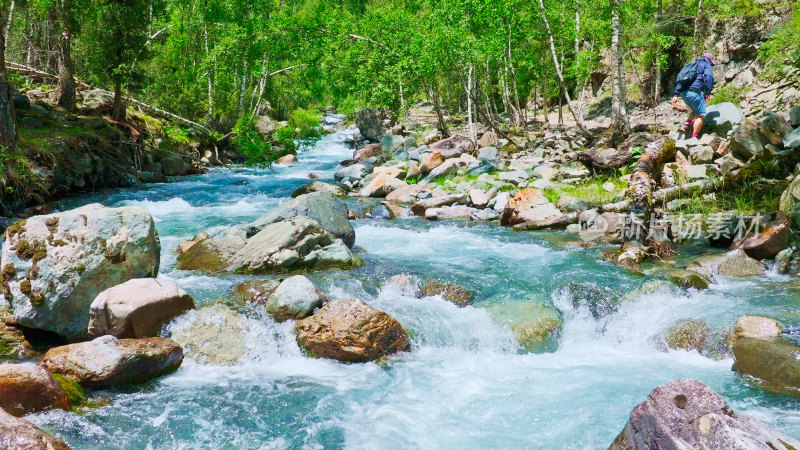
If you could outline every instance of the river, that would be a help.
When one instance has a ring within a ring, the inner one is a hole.
[[[346,364],[304,357],[295,342],[291,323],[278,324],[266,318],[251,317],[246,322],[247,355],[233,366],[205,366],[188,358],[176,373],[147,384],[93,392],[108,398],[111,404],[78,413],[52,411],[28,417],[77,449],[258,448],[460,448],[607,448],[626,422],[631,409],[661,383],[678,378],[699,378],[725,397],[735,408],[767,422],[785,433],[800,439],[800,405],[796,399],[766,393],[731,371],[732,359],[716,361],[688,351],[659,352],[656,340],[666,326],[681,318],[703,319],[711,326],[732,326],[738,316],[750,313],[777,317],[787,324],[798,324],[799,286],[789,278],[773,274],[758,280],[715,279],[709,290],[684,292],[667,284],[648,294],[634,294],[649,281],[602,260],[603,247],[587,248],[567,244],[561,232],[519,233],[491,224],[428,222],[417,218],[392,221],[356,220],[356,245],[364,250],[365,267],[357,270],[314,273],[309,276],[332,299],[358,298],[394,316],[409,332],[413,349],[384,363]],[[63,201],[65,209],[96,201],[110,206],[139,205],[154,215],[163,250],[160,276],[176,281],[202,305],[223,297],[246,276],[214,276],[175,270],[177,244],[206,229],[250,221],[289,198],[292,191],[308,182],[309,172],[329,181],[338,163],[353,152],[344,144],[349,132],[340,131],[326,136],[300,155],[298,163],[266,169],[214,169],[207,174],[185,177],[175,182],[81,196]],[[534,354],[521,352],[507,324],[494,320],[490,308],[511,308],[534,303],[555,306],[563,313],[564,325],[555,352]],[[464,309],[442,300],[412,298],[384,281],[399,272],[461,284],[476,293],[476,303]],[[597,320],[587,308],[574,308],[569,298],[569,282],[591,283],[601,290],[630,296],[611,314]]]

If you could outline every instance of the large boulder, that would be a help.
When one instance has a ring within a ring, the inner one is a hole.
[[[744,337],[764,339],[774,338],[780,336],[782,332],[782,328],[776,320],[771,318],[759,316],[742,316],[737,321],[732,332],[732,340],[734,341]]]
[[[800,347],[792,340],[780,336],[772,338],[739,337],[733,344],[734,361],[733,370],[740,374],[750,376],[762,381],[761,387],[774,392],[784,393],[795,396],[800,396]]]
[[[716,267],[716,272],[720,275],[737,278],[745,278],[753,276],[758,276],[763,274],[765,270],[765,266],[760,262],[748,256],[742,249],[734,250],[726,254],[719,262]]]
[[[779,213],[776,219],[766,223],[760,231],[757,236],[745,237],[734,243],[732,249],[742,249],[750,257],[758,260],[767,259],[772,259],[780,252],[788,247],[791,231],[788,220],[784,215]]]
[[[764,150],[765,145],[769,142],[759,129],[759,124],[753,119],[748,118],[742,121],[730,141],[730,148],[734,155],[744,161],[748,160],[752,157],[761,154]]]
[[[508,226],[524,223],[541,223],[555,220],[564,215],[537,190],[532,188],[527,188],[517,193],[508,203],[503,211],[501,218],[501,225]]]
[[[277,129],[277,123],[267,115],[261,115],[256,118],[254,125],[257,132],[262,138],[269,138]]]
[[[182,363],[183,353],[181,346],[171,339],[157,337],[137,339],[118,339],[112,336],[103,336],[90,341],[52,348],[44,356],[40,364],[49,371],[69,378],[85,386],[97,386],[120,385],[146,381],[176,371]]]
[[[55,408],[70,410],[70,404],[61,386],[51,374],[39,366],[33,363],[22,363],[20,364],[0,364],[0,410],[4,410],[15,416],[20,416]]]
[[[704,121],[703,132],[708,133],[715,132],[720,136],[724,136],[737,125],[739,125],[744,119],[744,114],[736,105],[730,102],[725,102],[707,107],[707,114]]]
[[[94,204],[61,213],[33,217],[9,227],[6,232],[2,250],[2,272],[4,295],[11,305],[14,314],[22,326],[54,332],[70,340],[80,340],[87,336],[90,305],[101,291],[134,278],[155,277],[159,269],[160,246],[153,219],[149,213],[138,207],[109,208]]]
[[[435,151],[430,153],[426,153],[421,156],[419,162],[420,169],[423,174],[427,174],[443,163],[444,159],[439,151]]]
[[[264,306],[267,313],[274,319],[279,322],[283,322],[287,320],[300,320],[313,314],[314,310],[322,306],[323,302],[327,300],[320,290],[307,278],[301,275],[297,275],[288,278],[281,282],[277,289],[270,295]]]
[[[69,450],[70,448],[66,443],[47,434],[31,423],[26,420],[14,417],[0,408],[0,448],[12,450]]]
[[[348,219],[348,209],[346,204],[326,190],[298,196],[292,200],[283,204],[260,217],[246,226],[246,236],[249,238],[257,234],[267,226],[276,222],[283,221],[299,216],[305,216],[314,220],[325,230],[343,241],[349,248],[355,243],[355,232]]]
[[[409,348],[408,337],[402,327],[394,318],[383,312],[375,309],[360,300],[353,299],[330,302],[315,314],[296,323],[297,343],[312,357],[333,359],[345,362],[362,362],[371,361]]]
[[[91,304],[88,333],[91,338],[106,335],[111,335],[120,338],[158,337],[163,324],[195,307],[194,298],[173,282],[165,279],[147,278],[130,280],[101,292]]]
[[[210,365],[229,365],[234,363],[246,354],[244,339],[246,331],[246,325],[244,317],[231,308],[218,301],[189,313],[185,319],[171,326],[171,338],[184,348],[187,356],[199,363]]]
[[[773,112],[767,112],[759,121],[759,130],[764,137],[772,144],[778,146],[782,145],[783,141],[783,137],[791,132],[792,128],[785,116],[781,114],[777,114]]]
[[[187,174],[190,170],[190,166],[181,156],[174,154],[169,154],[160,159],[160,161],[164,175],[169,176],[178,176]]]
[[[8,359],[13,360],[20,358],[31,358],[35,356],[36,352],[28,341],[22,330],[18,325],[17,321],[13,316],[9,307],[5,306],[0,306],[0,360]]]
[[[647,399],[632,410],[629,421],[611,445],[610,450],[688,449],[765,450],[791,450],[800,446],[800,442],[779,433],[760,421],[742,415],[732,410],[722,397],[699,380],[679,379],[662,385],[653,390]]]
[[[290,219],[269,224],[247,240],[243,246],[227,261],[226,267],[242,273],[272,273],[301,270],[340,268],[349,269],[359,267],[364,264],[359,257],[353,254],[345,243],[329,232],[316,221],[303,215],[298,215]]]
[[[394,116],[391,111],[381,108],[367,108],[359,111],[356,116],[356,124],[362,136],[366,139],[374,141],[378,141],[383,135],[388,127],[384,125],[390,125],[394,120]]]
[[[406,204],[413,203],[417,198],[418,194],[426,190],[425,185],[419,184],[407,184],[394,190],[385,197],[386,201]]]

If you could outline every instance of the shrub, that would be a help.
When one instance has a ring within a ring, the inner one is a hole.
[[[245,156],[247,165],[268,166],[277,159],[290,151],[283,149],[274,148],[270,142],[264,140],[258,133],[255,126],[255,122],[252,116],[246,115],[241,118],[234,128],[235,135],[232,141],[233,146],[235,147]]]

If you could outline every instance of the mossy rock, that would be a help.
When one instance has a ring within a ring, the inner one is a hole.
[[[461,286],[448,283],[441,283],[430,279],[421,290],[421,295],[425,297],[440,295],[446,300],[457,305],[457,306],[464,307],[470,305],[473,300],[473,296],[472,292]]]
[[[281,281],[270,279],[254,279],[243,282],[237,285],[229,296],[230,304],[236,307],[242,307],[251,304],[264,304],[272,293],[279,287]]]
[[[617,311],[620,303],[622,299],[617,292],[609,288],[602,288],[591,282],[582,282],[572,281],[565,288],[571,297],[574,308],[587,307],[594,318],[597,319],[604,317]]]
[[[65,377],[59,374],[53,374],[54,379],[58,382],[66,396],[72,408],[75,409],[84,406],[88,403],[88,397],[86,393],[79,383],[67,377]]]
[[[704,348],[708,340],[711,330],[705,322],[696,320],[687,319],[676,322],[668,328],[665,339],[667,347],[671,349],[697,350],[699,351]]]
[[[690,270],[676,270],[669,273],[669,280],[684,289],[689,289],[704,290],[709,288],[709,280],[698,273]]]
[[[742,375],[747,375],[756,379],[761,387],[769,391],[800,397],[800,347],[793,341],[784,337],[779,337],[771,339],[762,339],[745,337],[737,340],[733,345],[733,352],[735,359],[733,370]]]
[[[491,304],[486,308],[496,322],[504,325],[508,325],[521,348],[525,352],[539,353],[556,351],[558,344],[558,339],[563,323],[562,317],[557,309],[537,302],[506,302]]]

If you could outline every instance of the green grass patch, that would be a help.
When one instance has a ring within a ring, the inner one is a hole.
[[[591,179],[581,184],[556,189],[548,188],[543,190],[543,195],[551,202],[555,204],[563,196],[569,196],[581,199],[598,204],[605,204],[614,201],[621,190],[627,187],[627,183],[622,181],[620,178],[625,173],[620,171],[615,171],[614,173],[602,175]],[[601,185],[610,182],[614,185],[614,190],[608,193]]]
[[[741,96],[749,90],[749,86],[741,86],[739,87],[731,85],[727,85],[714,91],[713,95],[710,98],[708,105],[718,104],[728,102],[733,103],[738,106],[740,103]]]

